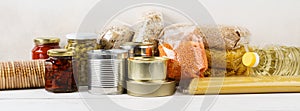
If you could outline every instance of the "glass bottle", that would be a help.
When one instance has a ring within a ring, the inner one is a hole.
[[[40,59],[47,59],[50,57],[47,55],[47,51],[51,49],[58,49],[60,48],[59,44],[60,40],[59,38],[37,38],[35,39],[34,40],[35,46],[32,50],[32,58],[33,60]]]
[[[77,83],[77,85],[82,86],[87,86],[88,84],[88,54],[87,52],[91,50],[96,50],[98,45],[97,44],[97,34],[91,33],[72,33],[74,34],[69,34],[65,37],[68,39],[68,43],[66,47],[66,49],[71,50],[74,52],[73,59],[73,64],[75,79]]]
[[[78,90],[76,84],[73,73],[72,64],[72,57],[73,53],[72,52],[65,49],[52,49],[48,51],[49,58],[45,63],[46,67],[45,72],[46,70],[45,79],[45,89],[50,92],[58,93],[62,93],[75,92]]]
[[[276,46],[272,45],[274,46],[268,46],[264,48],[256,48],[255,47],[254,52],[248,52],[243,56],[242,60],[244,65],[249,67],[250,69],[250,74],[252,74],[258,76],[295,76],[300,75],[300,48],[294,47],[280,46]]]

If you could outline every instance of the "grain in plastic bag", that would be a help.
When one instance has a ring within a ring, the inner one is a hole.
[[[168,57],[170,60],[168,66],[168,78],[174,80],[178,81],[182,79],[185,79],[199,77],[204,77],[204,73],[207,69],[208,67],[207,58],[205,52],[204,45],[202,39],[202,35],[201,33],[196,26],[192,25],[182,24],[175,24],[165,28],[162,33],[161,36],[159,48],[160,56],[163,57]]]
[[[206,49],[222,49],[231,50],[239,48],[244,45],[240,42],[243,38],[245,41],[241,41],[244,42],[248,42],[248,37],[252,35],[251,34],[250,31],[246,28],[238,26],[220,25],[216,25],[218,26],[199,26],[199,27],[201,31],[204,35],[203,38],[204,44]],[[225,43],[225,48],[224,45],[224,41]]]
[[[129,27],[125,25],[121,25],[119,26],[112,26],[104,30],[99,38],[98,42],[100,50],[101,49],[115,49],[120,47],[122,43],[129,42],[131,41],[134,34],[134,31]]]
[[[159,36],[164,27],[163,15],[161,12],[153,11],[148,11],[150,12],[146,12],[139,22],[134,26],[135,32],[135,34],[132,40],[134,42],[149,42],[154,44],[154,55],[158,56],[159,55],[158,48],[157,50],[159,42],[158,39]]]

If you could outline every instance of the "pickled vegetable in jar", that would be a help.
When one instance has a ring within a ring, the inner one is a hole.
[[[68,39],[68,43],[66,47],[66,49],[72,50],[74,52],[73,59],[73,66],[75,78],[77,85],[82,86],[87,86],[88,84],[88,54],[87,52],[91,50],[96,50],[98,45],[97,44],[97,34],[91,33],[72,33],[74,34],[69,34],[65,37]]]
[[[72,64],[72,60],[73,52],[69,51],[65,49],[52,49],[48,51],[49,58],[45,63],[46,67],[45,72],[46,70],[45,79],[45,89],[50,92],[59,93],[65,93],[74,92],[78,91],[74,77],[73,72]]]
[[[60,48],[59,44],[60,40],[59,38],[36,38],[35,40],[34,38],[35,46],[32,50],[32,58],[33,60],[40,59],[47,59],[50,57],[47,55],[47,51],[51,49],[58,49]]]

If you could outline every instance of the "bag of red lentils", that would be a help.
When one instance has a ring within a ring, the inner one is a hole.
[[[189,79],[199,77],[204,77],[204,72],[207,70],[208,66],[207,58],[205,52],[204,44],[202,39],[203,35],[197,27],[197,26],[193,25],[181,24],[176,24],[165,27],[160,36],[160,43],[159,48],[160,56],[169,58],[170,60],[168,64],[168,77],[169,79],[178,81],[182,79]]]

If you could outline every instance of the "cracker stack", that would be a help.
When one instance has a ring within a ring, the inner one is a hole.
[[[44,87],[45,82],[44,81],[45,69],[45,65],[44,61],[39,60],[37,61],[24,61],[4,62],[0,62],[0,90],[11,89],[34,88]]]

